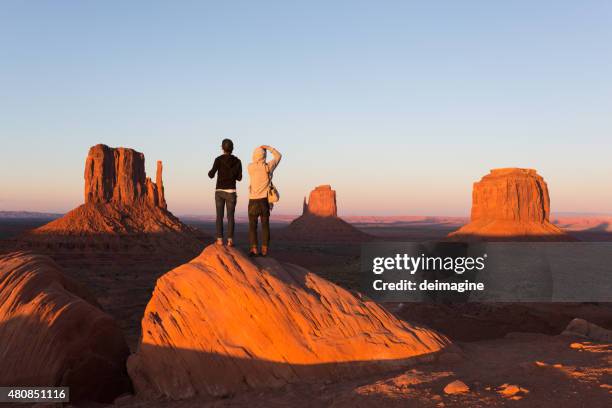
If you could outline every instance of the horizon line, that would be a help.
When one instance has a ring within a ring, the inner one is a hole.
[[[433,217],[456,218],[470,218],[470,214],[462,215],[429,214],[425,215],[400,213],[396,214],[374,214],[352,213],[337,215],[340,217],[378,217],[382,218],[405,217]],[[612,213],[602,212],[561,211],[557,212],[551,212],[549,216],[612,216]],[[22,210],[0,210],[0,214],[13,213],[19,214],[44,215],[63,216],[69,212],[38,211]],[[217,217],[215,213],[172,213],[179,218]],[[302,215],[301,213],[278,213],[273,216],[280,217],[298,217]],[[247,212],[238,212],[234,215],[242,217],[248,216]]]

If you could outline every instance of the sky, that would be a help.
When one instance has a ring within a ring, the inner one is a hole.
[[[330,184],[337,190],[340,215],[469,215],[472,184],[497,166],[536,168],[549,184],[552,212],[612,212],[612,1],[592,1],[236,1],[1,1],[0,5],[0,210],[67,211],[83,202],[83,170],[88,148],[99,143],[133,148],[145,154],[147,174],[154,176],[156,159],[164,161],[164,181],[169,209],[177,214],[214,214],[214,182],[206,177],[224,137],[232,138],[245,168],[256,145],[270,144],[284,154],[274,178],[282,198],[274,212],[286,214],[300,213],[304,195],[317,185]],[[248,182],[247,176],[239,186],[238,213],[246,213]]]

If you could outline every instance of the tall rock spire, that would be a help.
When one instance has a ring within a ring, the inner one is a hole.
[[[162,161],[157,161],[156,183],[157,191],[157,198],[158,196],[157,202],[158,206],[164,209],[167,209],[167,205],[165,199],[163,182],[162,177],[163,168]]]

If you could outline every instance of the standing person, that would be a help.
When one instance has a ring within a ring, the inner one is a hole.
[[[232,155],[233,149],[233,142],[229,139],[223,139],[221,146],[223,153],[215,159],[213,166],[208,175],[212,180],[217,172],[216,188],[215,193],[216,215],[216,244],[223,245],[223,227],[224,209],[227,208],[228,229],[227,242],[227,246],[233,246],[234,227],[235,223],[234,218],[235,209],[237,201],[236,186],[236,181],[242,180],[242,168],[241,161],[236,157]]]
[[[248,165],[248,170],[250,178],[248,214],[249,222],[249,235],[250,247],[249,256],[258,256],[258,236],[257,231],[258,219],[261,219],[262,229],[262,238],[261,255],[266,256],[268,251],[270,236],[269,218],[270,214],[270,205],[268,201],[268,192],[270,188],[272,174],[282,158],[282,154],[272,147],[263,145],[254,149],[252,157],[253,162]],[[266,151],[269,150],[274,158],[266,163]]]

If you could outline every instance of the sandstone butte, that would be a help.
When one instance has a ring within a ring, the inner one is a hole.
[[[279,233],[283,239],[295,241],[342,242],[358,242],[370,240],[372,237],[356,228],[337,216],[337,212],[336,191],[332,189],[330,185],[322,185],[317,187],[310,193],[308,201],[304,198],[303,210],[303,214],[299,217],[291,222],[289,226],[284,230]]]
[[[479,181],[474,183],[473,187],[471,217],[471,221],[467,224],[448,236],[454,239],[516,240],[564,241],[562,240],[573,240],[559,228],[549,221],[550,213],[550,202],[547,184],[541,176],[533,169],[511,168],[501,168],[492,170]]]
[[[128,242],[124,239],[117,241],[121,237],[138,237],[141,241],[152,240],[151,247],[157,249],[160,243],[172,248],[187,248],[197,251],[201,250],[201,245],[195,237],[195,231],[184,224],[167,209],[162,178],[162,163],[157,161],[156,183],[147,177],[145,171],[145,159],[143,154],[128,148],[111,148],[101,143],[90,148],[85,165],[85,187],[84,191],[85,203],[69,212],[64,216],[30,232],[21,239],[26,242],[33,243],[57,244],[65,246],[76,245],[94,246],[103,243],[105,247]]]
[[[0,368],[0,386],[69,386],[71,402],[84,399],[108,402],[131,388],[125,365],[129,351],[122,333],[113,319],[98,308],[95,300],[86,290],[64,275],[56,264],[48,257],[25,252],[14,252],[0,257]]]
[[[332,189],[330,185],[320,185],[310,192],[308,203],[304,198],[304,203],[303,214],[308,214],[323,217],[337,217],[336,191]]]
[[[449,340],[436,332],[400,321],[375,303],[350,292],[296,265],[280,263],[271,258],[260,258],[254,262],[238,250],[211,245],[192,261],[178,267],[159,278],[142,320],[142,337],[137,352],[128,359],[128,371],[137,393],[144,398],[168,397],[174,399],[188,398],[197,395],[222,396],[250,389],[276,387],[289,383],[317,380],[324,381],[403,367],[416,361],[431,360],[437,352],[449,345]]]

